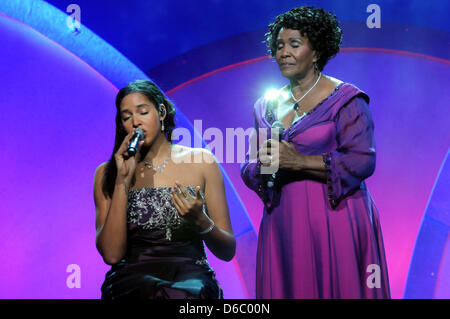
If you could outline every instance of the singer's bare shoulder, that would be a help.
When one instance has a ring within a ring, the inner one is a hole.
[[[172,158],[173,162],[177,163],[198,164],[212,164],[217,162],[212,152],[206,149],[202,148],[193,148],[180,145],[173,145],[172,150]]]
[[[102,197],[103,194],[102,189],[103,185],[103,181],[108,163],[108,161],[102,163],[96,168],[94,176],[94,197],[97,198]]]
[[[101,179],[102,179],[105,173],[107,165],[108,165],[109,161],[105,161],[98,166],[97,167],[95,171],[94,178],[94,180]]]

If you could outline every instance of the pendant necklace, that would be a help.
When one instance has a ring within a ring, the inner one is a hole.
[[[169,154],[165,159],[163,163],[157,166],[155,166],[151,163],[145,160],[144,163],[144,164],[147,168],[151,169],[156,173],[162,173],[170,158],[170,152]]]
[[[299,117],[297,111],[300,107],[298,103],[306,97],[310,92],[318,83],[321,77],[321,73],[320,73],[318,78],[312,87],[300,98],[296,100],[292,92],[292,88],[291,86],[290,92],[291,96],[295,103],[293,107],[294,110],[298,117],[298,120],[303,118],[307,113],[305,112],[300,116]]]

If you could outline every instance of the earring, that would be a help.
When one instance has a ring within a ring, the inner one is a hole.
[[[315,62],[313,63],[315,71],[317,71],[318,73],[319,69],[317,63],[318,62]]]
[[[164,131],[164,120],[165,119],[161,120],[161,131]],[[163,109],[162,108],[160,112],[161,116],[164,116],[165,114],[165,110]]]

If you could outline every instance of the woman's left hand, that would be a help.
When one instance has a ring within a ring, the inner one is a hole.
[[[303,164],[305,155],[300,153],[295,149],[294,145],[289,143],[284,140],[278,142],[277,140],[269,139],[263,143],[261,147],[258,152],[258,156],[263,166],[277,166],[280,168],[291,170],[300,170],[303,168]]]
[[[195,197],[190,194],[180,183],[176,182],[176,186],[172,188],[171,193],[172,201],[179,214],[184,218],[190,222],[196,225],[201,225],[205,218],[209,218],[203,213],[203,200],[200,194],[200,188],[198,185],[196,188],[196,192]]]

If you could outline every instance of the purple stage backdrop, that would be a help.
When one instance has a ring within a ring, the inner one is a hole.
[[[0,144],[2,148],[0,160],[0,235],[0,298],[99,298],[101,285],[109,266],[105,265],[95,247],[95,209],[93,201],[93,178],[96,167],[111,156],[114,137],[115,98],[118,88],[94,68],[66,49],[35,30],[0,13],[0,37],[5,44],[0,52],[0,82],[2,90],[0,97]],[[403,298],[411,260],[425,210],[450,144],[450,119],[448,113],[450,78],[450,62],[444,59],[398,50],[344,47],[339,55],[326,66],[325,73],[358,86],[370,96],[377,149],[377,165],[374,175],[366,181],[380,213],[392,294],[394,298]],[[222,139],[224,147],[232,141],[231,131],[240,128],[247,129],[253,126],[252,104],[270,88],[278,88],[286,83],[271,58],[261,57],[219,69],[168,91],[168,95],[191,123],[202,123],[197,128],[207,143]],[[207,252],[227,298],[254,298],[254,278],[255,240],[262,213],[262,205],[258,197],[244,185],[240,177],[237,144],[234,138],[233,157],[224,150],[222,167],[230,186],[227,193],[237,211],[232,213],[233,228],[238,229],[239,256],[229,263],[222,262]],[[439,278],[450,278],[450,253],[443,252]],[[450,298],[450,288],[440,285],[439,298]],[[207,134],[209,128],[221,132],[221,136]],[[240,227],[249,221],[250,227]],[[72,276],[79,273],[78,281]]]

